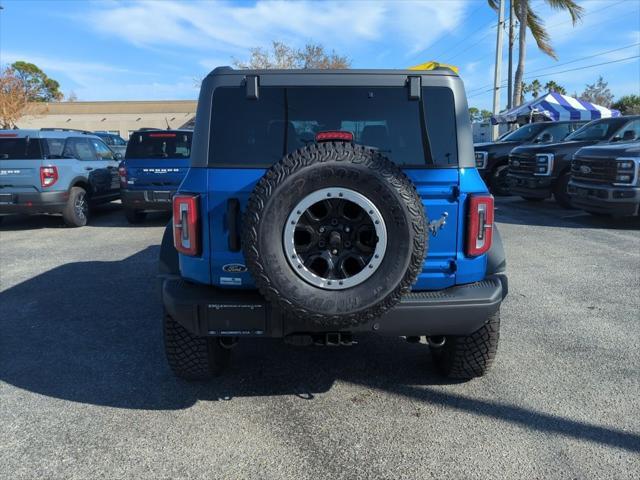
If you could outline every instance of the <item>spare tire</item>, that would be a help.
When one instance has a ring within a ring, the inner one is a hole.
[[[395,305],[415,281],[422,268],[427,248],[427,222],[422,202],[412,182],[398,167],[375,149],[341,142],[328,142],[308,145],[288,155],[269,169],[256,186],[250,198],[243,219],[243,248],[246,264],[262,294],[289,316],[310,321],[327,328],[346,328],[373,320]]]

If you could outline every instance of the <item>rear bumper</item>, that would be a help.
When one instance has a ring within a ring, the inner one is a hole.
[[[0,214],[26,214],[49,213],[59,213],[63,211],[66,205],[69,196],[68,191],[36,192],[5,192],[0,189]]]
[[[200,336],[282,337],[296,333],[326,333],[328,329],[303,320],[286,319],[256,291],[225,290],[189,283],[176,276],[164,277],[162,288],[162,297],[165,310],[177,321],[193,334]],[[413,292],[403,297],[400,303],[381,317],[372,321],[344,331],[355,333],[371,332],[384,335],[405,336],[466,335],[478,330],[492,313],[496,312],[508,291],[507,277],[503,273],[487,277],[484,281],[449,288],[441,291]]]
[[[121,192],[122,203],[124,207],[137,210],[171,211],[172,207],[172,198],[176,191],[174,190],[130,190],[122,189]]]
[[[618,187],[606,185],[596,185],[578,182],[571,180],[568,186],[568,192],[570,196],[572,205],[587,211],[592,211],[598,213],[609,214],[615,216],[632,216],[640,214],[640,187]]]
[[[511,193],[527,197],[540,198],[549,198],[552,194],[555,178],[553,177],[517,176],[519,175],[508,174],[507,179],[508,186]]]

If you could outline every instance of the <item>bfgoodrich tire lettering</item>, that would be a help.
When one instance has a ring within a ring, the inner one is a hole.
[[[424,208],[413,184],[399,168],[376,150],[348,143],[331,142],[310,145],[288,155],[269,170],[256,186],[245,211],[242,243],[246,263],[263,295],[282,309],[285,314],[330,328],[344,328],[377,318],[399,301],[402,294],[408,291],[421,270],[427,249],[426,220]],[[358,285],[342,290],[326,290],[310,284],[295,274],[285,255],[283,245],[283,230],[288,216],[301,199],[313,192],[329,187],[339,187],[355,191],[371,200],[380,211],[389,234],[385,255],[374,274]]]

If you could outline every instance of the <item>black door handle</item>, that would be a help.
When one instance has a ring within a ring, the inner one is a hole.
[[[85,167],[85,170],[89,171],[93,170],[93,167]]]
[[[235,252],[239,251],[241,247],[241,243],[239,230],[240,216],[240,206],[238,198],[230,198],[227,203],[226,221],[229,234],[228,241],[228,246],[230,251]]]

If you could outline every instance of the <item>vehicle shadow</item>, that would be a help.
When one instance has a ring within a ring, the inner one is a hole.
[[[159,247],[153,246],[121,261],[108,262],[92,261],[65,264],[0,292],[0,380],[35,393],[78,402],[132,409],[178,409],[190,406],[198,399],[227,399],[240,396],[293,395],[308,398],[330,389],[336,378],[377,379],[393,378],[404,383],[437,384],[441,381],[432,370],[426,345],[410,345],[396,338],[370,338],[365,344],[347,348],[296,348],[275,340],[244,340],[236,349],[232,366],[222,378],[210,383],[188,383],[176,379],[166,365],[162,343],[162,311],[155,268]]]
[[[91,214],[88,225],[90,227],[125,227],[130,228],[165,225],[170,217],[170,213],[166,212],[149,212],[146,219],[142,223],[134,225],[129,224],[125,218],[121,202],[110,202],[108,203],[94,206],[91,210]],[[8,215],[4,216],[0,225],[0,231],[10,231],[67,228],[64,223],[61,215]]]
[[[640,435],[555,416],[511,405],[468,397],[458,392],[444,392],[436,386],[445,383],[453,384],[436,375],[425,344],[409,344],[398,338],[366,337],[360,344],[347,348],[296,348],[275,340],[244,340],[234,351],[234,360],[229,370],[215,381],[190,383],[176,379],[166,366],[162,344],[161,319],[162,313],[155,270],[159,247],[153,245],[122,261],[106,262],[93,261],[65,264],[0,292],[0,381],[34,393],[75,402],[126,409],[174,410],[188,408],[198,400],[229,401],[238,397],[292,395],[311,402],[316,395],[329,392],[337,380],[409,398],[413,401],[465,412],[525,426],[534,430],[569,436],[640,452]],[[350,400],[355,403],[364,401],[356,396]]]
[[[498,223],[503,223],[519,225],[541,226],[571,228],[578,228],[622,230],[640,230],[640,217],[621,217],[595,216],[581,210],[564,208],[551,200],[540,202],[529,202],[517,197],[501,197],[496,199],[496,219]]]

